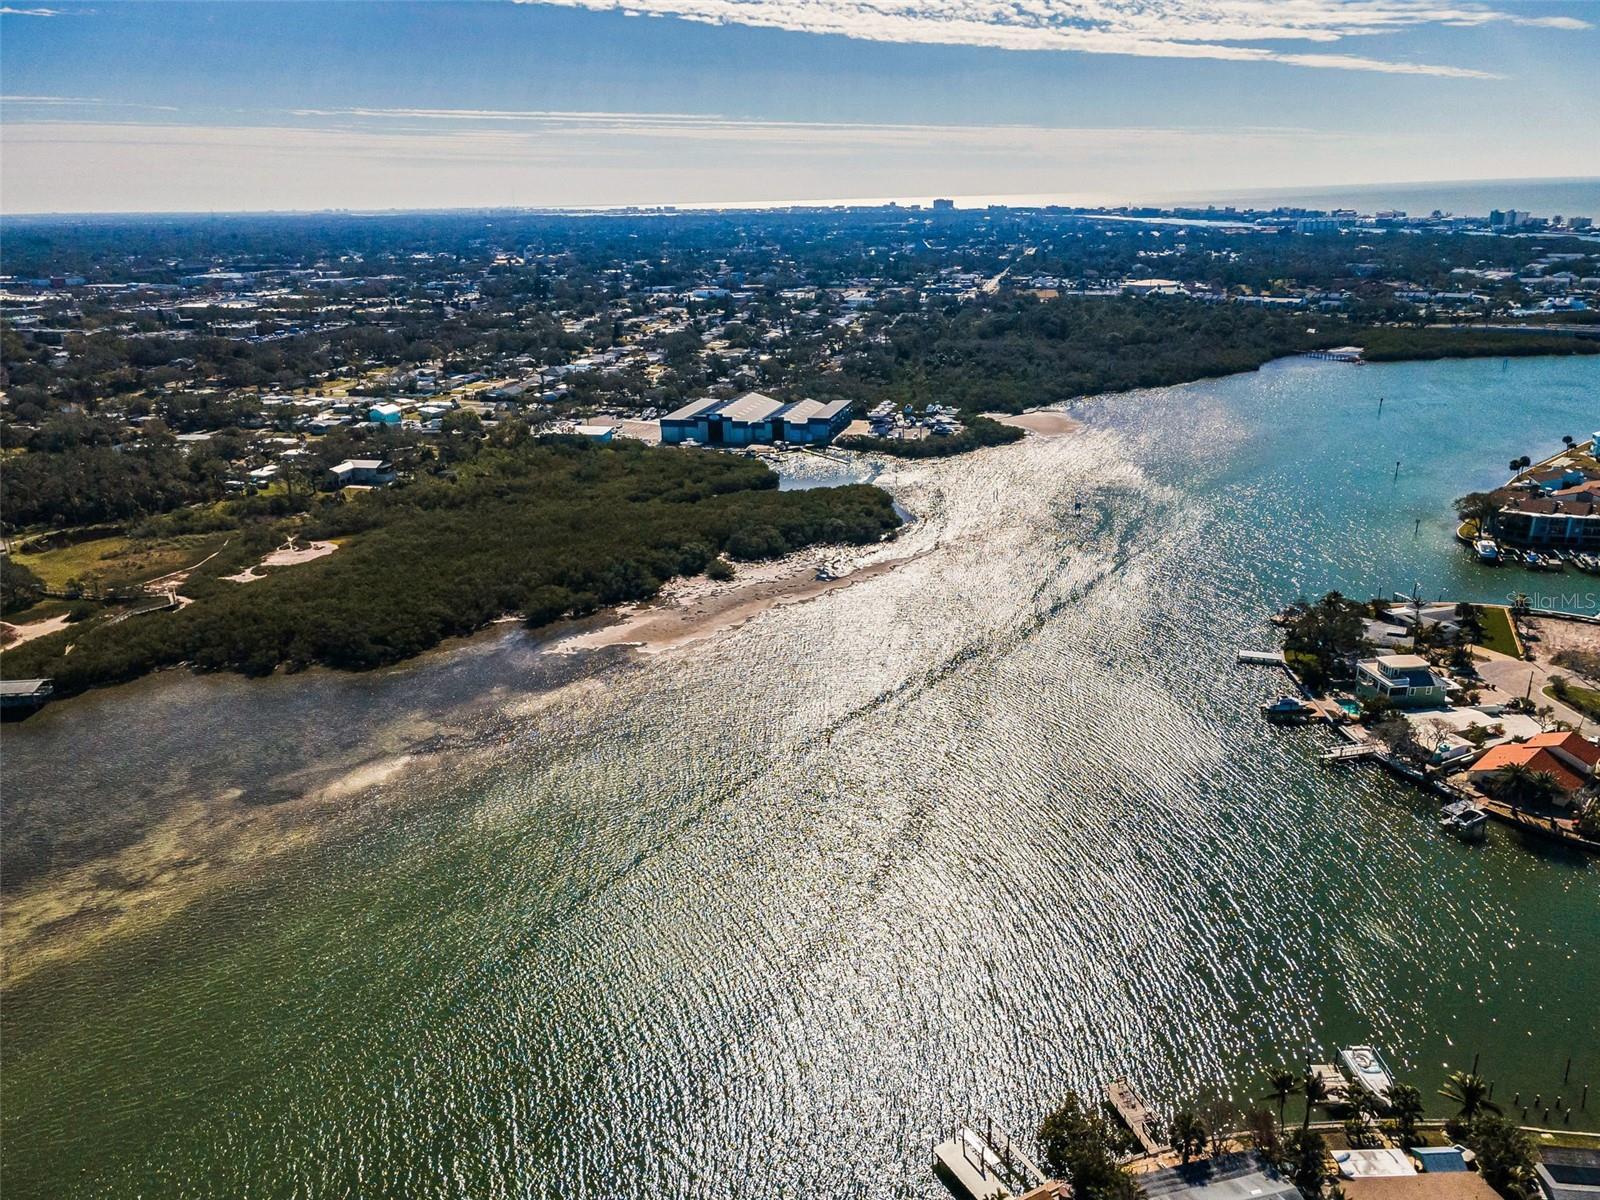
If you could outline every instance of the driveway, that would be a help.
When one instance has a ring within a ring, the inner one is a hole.
[[[1571,672],[1550,668],[1542,663],[1525,661],[1474,645],[1472,652],[1479,674],[1484,682],[1500,691],[1516,697],[1529,696],[1537,706],[1550,705],[1557,717],[1568,722],[1576,729],[1592,733],[1594,723],[1577,711],[1544,694],[1543,690],[1549,683],[1551,674],[1570,676]]]

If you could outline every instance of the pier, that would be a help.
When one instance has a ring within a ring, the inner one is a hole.
[[[1133,1134],[1145,1154],[1155,1155],[1169,1149],[1161,1135],[1159,1123],[1132,1086],[1126,1080],[1115,1080],[1107,1088],[1107,1098],[1119,1116]]]
[[[1032,1192],[1049,1183],[1048,1178],[1004,1130],[997,1127],[990,1118],[985,1118],[980,1132],[975,1121],[958,1125],[949,1138],[935,1144],[933,1151],[933,1168],[955,1194],[973,1200],[1002,1200],[1015,1194]]]
[[[1369,742],[1357,742],[1336,747],[1322,754],[1319,760],[1325,763],[1341,763],[1358,761],[1378,756],[1380,749],[1376,744]]]

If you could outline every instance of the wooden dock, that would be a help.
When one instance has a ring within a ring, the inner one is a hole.
[[[1051,1181],[1004,1130],[994,1125],[992,1119],[985,1118],[981,1125],[976,1121],[960,1124],[948,1138],[935,1144],[933,1151],[933,1168],[956,1195],[973,1200],[1003,1200],[1019,1193],[1033,1194]]]
[[[1309,1073],[1317,1077],[1321,1082],[1327,1102],[1341,1104],[1348,1100],[1349,1082],[1334,1064],[1310,1064]]]
[[[1146,1154],[1158,1154],[1169,1148],[1161,1136],[1159,1123],[1132,1086],[1126,1080],[1115,1080],[1107,1088],[1107,1098],[1119,1116],[1132,1133]]]
[[[1372,742],[1357,742],[1336,747],[1320,755],[1320,761],[1327,763],[1346,763],[1374,757],[1380,753],[1380,747]]]
[[[1237,652],[1237,661],[1241,664],[1273,666],[1283,667],[1287,665],[1285,655],[1278,651],[1263,651],[1242,649]]]

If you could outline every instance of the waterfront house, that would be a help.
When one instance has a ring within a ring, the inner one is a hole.
[[[1475,1171],[1428,1171],[1404,1175],[1376,1176],[1340,1180],[1340,1187],[1348,1200],[1499,1200],[1497,1192]]]
[[[1183,1166],[1149,1172],[1138,1177],[1146,1200],[1292,1200],[1303,1200],[1302,1195],[1292,1182],[1263,1156],[1253,1152],[1203,1160]]]
[[[1586,780],[1593,779],[1600,764],[1600,746],[1574,731],[1552,731],[1539,734],[1526,740],[1526,746],[1548,750],[1557,760]]]
[[[1555,780],[1561,794],[1557,799],[1557,803],[1570,803],[1573,795],[1584,786],[1586,779],[1569,767],[1548,748],[1527,743],[1513,743],[1492,747],[1468,769],[1468,777],[1479,789],[1490,783],[1502,772],[1513,767],[1525,768],[1536,774],[1548,774]]]
[[[1355,694],[1362,699],[1383,698],[1399,707],[1410,708],[1443,706],[1446,701],[1446,679],[1431,668],[1426,659],[1414,654],[1389,654],[1357,662]]]

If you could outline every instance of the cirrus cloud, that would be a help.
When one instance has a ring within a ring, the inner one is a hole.
[[[1450,3],[1439,0],[517,0],[532,3],[847,37],[870,41],[978,46],[1011,50],[1057,51],[1292,64],[1304,67],[1465,78],[1496,78],[1493,73],[1472,68],[1344,53],[1302,52],[1245,43],[1295,41],[1329,45],[1351,38],[1403,31],[1421,26],[1472,27],[1500,23],[1568,30],[1588,30],[1588,22],[1565,16],[1530,17],[1475,3]]]

